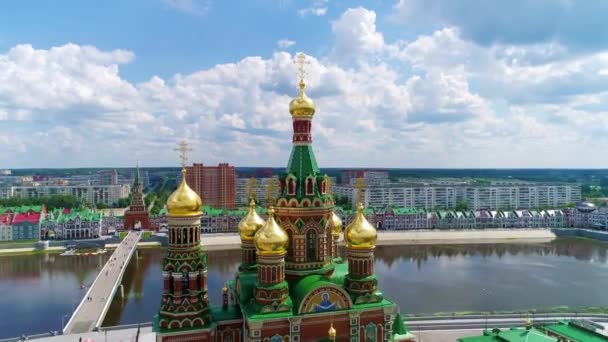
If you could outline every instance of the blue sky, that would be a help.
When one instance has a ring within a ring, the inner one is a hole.
[[[516,0],[511,2],[416,0],[368,1],[300,0],[218,1],[214,0],[151,0],[143,1],[5,1],[0,3],[0,149],[0,165],[8,168],[114,166],[162,166],[179,164],[172,147],[185,138],[195,147],[190,159],[212,164],[225,161],[238,166],[285,166],[290,150],[290,118],[286,107],[296,92],[295,53],[304,52],[309,58],[308,92],[318,106],[313,128],[315,150],[321,167],[608,167],[608,162],[599,156],[608,145],[608,86],[608,3],[570,0]]]

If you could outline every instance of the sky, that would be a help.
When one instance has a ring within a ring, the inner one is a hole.
[[[350,1],[322,0],[203,0],[57,1],[9,0],[0,2],[0,152],[0,168],[178,166],[180,161],[174,149],[184,138],[192,147],[189,160],[213,165],[223,161],[238,166],[286,166],[291,148],[291,120],[287,104],[297,93],[296,53],[307,55],[307,93],[318,107],[313,122],[314,148],[320,167],[467,168],[607,168],[608,122],[608,1],[568,0],[386,0]]]

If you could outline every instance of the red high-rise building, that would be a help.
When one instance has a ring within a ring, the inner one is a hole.
[[[188,183],[192,188],[202,199],[204,204],[216,208],[221,208],[234,209],[236,205],[236,171],[234,166],[231,166],[227,163],[221,163],[216,166],[205,166],[201,163],[194,163],[193,166],[187,167],[186,179]]]

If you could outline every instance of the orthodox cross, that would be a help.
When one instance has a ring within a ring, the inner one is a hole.
[[[179,152],[179,156],[181,160],[182,167],[186,168],[187,158],[187,153],[188,151],[192,151],[192,149],[188,147],[188,143],[184,140],[179,143],[178,147],[173,150]]]
[[[249,181],[249,198],[255,200],[256,194],[255,189],[256,191],[257,182],[256,178],[252,176]]]
[[[307,57],[303,54],[305,53],[300,53],[296,56],[296,60],[294,62],[298,67],[298,72],[300,80],[299,86],[302,93],[305,85],[304,80],[306,73],[305,66],[311,63],[305,58]]]
[[[330,177],[326,175],[325,178],[326,193],[328,194],[332,194],[332,181]]]
[[[365,184],[363,177],[358,177],[356,182],[355,187],[358,191],[357,194],[357,203],[363,203],[363,189],[367,188],[367,186]]]
[[[267,199],[268,205],[273,205],[274,203],[274,197],[276,190],[275,180],[274,178],[270,178],[267,183]]]

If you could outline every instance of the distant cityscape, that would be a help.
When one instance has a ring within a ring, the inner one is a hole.
[[[354,206],[359,188],[367,219],[380,230],[508,228],[555,228],[578,227],[605,229],[608,225],[608,211],[582,200],[581,187],[578,183],[525,181],[514,179],[495,179],[482,183],[473,178],[433,178],[391,177],[388,170],[350,170],[346,169],[329,178],[337,204],[335,212],[347,225],[355,216]],[[7,241],[73,239],[90,239],[134,228],[125,226],[125,215],[134,204],[134,192],[147,190],[156,191],[172,177],[178,182],[180,177],[166,171],[151,182],[149,170],[131,171],[127,175],[108,168],[92,174],[57,177],[35,175],[17,176],[5,169],[1,174],[3,199],[41,199],[60,194],[71,195],[83,204],[77,207],[61,207],[49,208],[46,204],[7,206],[0,207],[0,240]],[[249,197],[255,197],[258,205],[257,212],[266,218],[266,207],[278,194],[278,179],[270,169],[260,169],[250,175],[238,177],[236,168],[226,163],[215,166],[205,166],[201,163],[194,163],[188,170],[188,182],[203,199],[201,233],[236,233],[241,220],[247,213],[246,207]],[[145,215],[145,226],[139,228],[162,232],[167,229],[167,211],[164,206],[156,212],[149,212],[154,203],[145,208],[142,200],[138,215]],[[140,171],[141,175],[137,180],[139,188],[134,181]]]

